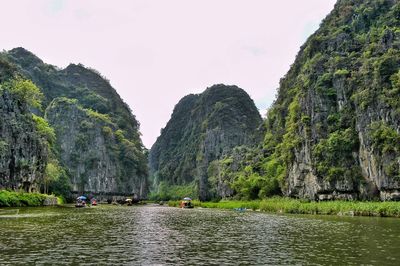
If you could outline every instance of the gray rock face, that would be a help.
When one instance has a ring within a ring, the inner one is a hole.
[[[27,108],[27,107],[6,91],[2,91],[0,87],[0,180],[0,188],[22,189],[28,192],[38,191],[43,175],[47,160],[47,147],[42,143],[39,135],[36,131],[31,112]]]
[[[61,161],[69,170],[71,178],[72,187],[72,193],[78,193],[84,191],[99,194],[113,195],[124,194],[134,194],[140,197],[145,197],[147,182],[145,177],[133,170],[125,172],[126,167],[120,159],[122,155],[122,148],[115,134],[112,130],[113,125],[110,121],[91,115],[90,111],[81,107],[76,100],[72,100],[65,98],[55,98],[46,110],[46,117],[55,130],[57,137],[57,145],[60,149],[60,157]]]
[[[54,128],[56,133],[56,155],[70,178],[73,186],[73,193],[87,192],[96,194],[104,193],[110,196],[115,195],[122,195],[135,193],[136,197],[142,198],[146,197],[148,172],[147,167],[147,152],[140,139],[139,124],[129,108],[110,84],[110,82],[93,69],[87,68],[80,64],[72,64],[63,69],[47,64],[30,52],[22,48],[16,48],[6,52],[0,53],[0,83],[9,78],[16,75],[31,80],[44,94],[43,106],[46,111],[34,110],[37,115],[47,117]],[[35,138],[29,135],[25,137],[23,141],[33,143],[24,145],[35,145]],[[20,153],[28,153],[25,157],[32,153],[39,152],[28,148]],[[15,141],[8,146],[13,150]],[[4,110],[12,113],[8,115],[13,115],[14,110]],[[41,160],[37,155],[34,160]],[[43,161],[38,164],[43,167]],[[19,120],[21,116],[14,119]],[[4,134],[8,134],[6,129]]]
[[[170,120],[153,146],[149,155],[150,174],[155,177],[156,185],[163,180],[172,185],[179,184],[186,184],[195,181],[198,187],[200,199],[204,200],[210,198],[210,188],[207,171],[210,163],[228,153],[235,147],[241,145],[251,145],[260,141],[261,133],[257,129],[262,123],[261,117],[252,101],[245,91],[235,86],[215,85],[199,95],[190,95],[183,98],[176,106]]]
[[[271,116],[270,129],[273,134],[288,134],[297,141],[291,142],[284,137],[275,139],[292,149],[283,151],[287,169],[285,183],[282,189],[285,195],[295,197],[317,199],[364,199],[379,198],[383,200],[394,200],[399,198],[400,184],[400,107],[399,103],[400,69],[400,35],[395,29],[399,27],[400,4],[396,1],[383,1],[379,4],[375,1],[342,1],[337,3],[334,9],[321,25],[320,29],[304,44],[290,71],[281,81],[278,98],[272,109],[275,116]],[[290,113],[291,106],[297,106],[296,115]],[[282,124],[285,129],[282,133]]]

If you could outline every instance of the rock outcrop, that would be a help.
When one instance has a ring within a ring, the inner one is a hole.
[[[358,1],[339,0],[332,11],[317,30],[302,47],[293,65],[285,77],[281,80],[277,98],[269,112],[266,122],[266,134],[259,162],[249,164],[254,166],[261,162],[262,168],[253,167],[254,172],[279,182],[282,193],[287,196],[319,200],[334,199],[364,199],[379,198],[383,200],[400,199],[400,71],[400,3],[396,1]]]
[[[252,145],[261,139],[261,133],[258,129],[262,123],[260,115],[253,102],[245,91],[235,86],[215,85],[198,95],[189,95],[185,97],[176,105],[171,118],[152,147],[149,156],[150,171],[155,181],[155,185],[164,181],[171,185],[181,185],[196,182],[200,200],[209,199],[211,190],[207,172],[210,163],[228,153],[235,147],[241,145]]]
[[[214,165],[214,177],[233,189],[233,194],[241,198],[254,199],[279,194],[299,198],[307,198],[312,200],[363,199],[400,200],[400,15],[400,2],[391,0],[373,1],[360,1],[339,0],[334,9],[324,20],[319,28],[302,47],[288,73],[281,80],[277,98],[268,113],[265,123],[266,133],[261,147],[250,150],[236,150]]]
[[[56,142],[53,148],[55,155],[70,178],[73,193],[80,193],[84,192],[97,194],[118,195],[133,194],[140,198],[146,197],[147,191],[147,158],[146,151],[140,138],[139,124],[129,108],[123,101],[107,80],[96,71],[79,64],[71,64],[63,70],[47,64],[30,52],[22,48],[16,48],[0,54],[0,82],[4,81],[2,76],[19,76],[32,81],[44,93],[43,107],[30,110],[40,117],[47,118],[56,133]],[[26,152],[40,153],[40,149],[26,147]],[[34,145],[34,139],[25,139],[26,145]],[[36,160],[40,161],[40,157],[36,156]],[[0,133],[9,134],[5,131]]]
[[[35,123],[29,110],[27,104],[9,91],[0,86],[0,179],[0,189],[4,188],[8,188],[17,190],[22,189],[28,192],[39,191],[47,161],[48,152],[47,147],[39,133],[37,132]]]
[[[46,117],[50,124],[54,127],[57,138],[57,147],[59,147],[60,161],[66,166],[70,173],[73,193],[78,193],[84,191],[100,194],[127,194],[146,195],[147,178],[143,178],[144,173],[137,168],[130,165],[135,162],[136,158],[141,156],[140,151],[136,150],[133,143],[130,143],[124,136],[122,131],[115,131],[115,127],[108,116],[99,114],[84,108],[79,105],[77,100],[73,100],[60,97],[62,98],[55,98],[46,109]]]

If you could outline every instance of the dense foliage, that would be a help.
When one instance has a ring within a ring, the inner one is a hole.
[[[27,105],[28,107],[33,108],[41,109],[41,104],[43,96],[43,95],[39,88],[29,80],[26,80],[20,78],[14,79],[13,79],[6,83],[2,85],[7,88],[10,92],[12,94],[22,103]]]
[[[282,193],[289,196],[322,199],[329,194],[338,197],[350,198],[359,197],[371,197],[378,191],[383,199],[391,199],[390,193],[400,188],[399,178],[400,154],[399,146],[400,116],[400,16],[400,2],[385,0],[374,1],[370,0],[362,1],[339,0],[334,9],[322,23],[320,28],[313,34],[301,48],[296,60],[287,74],[281,80],[277,98],[269,111],[265,122],[266,132],[263,145],[256,149],[245,151],[239,156],[234,153],[219,161],[216,167],[216,176],[222,177],[234,190],[236,197],[246,199],[254,199]]]
[[[195,198],[195,199],[199,197],[198,194],[198,189],[195,183],[184,185],[170,185],[166,182],[164,181],[159,184],[157,189],[150,193],[149,198],[149,200],[155,201],[176,200],[181,200],[185,197]]]
[[[47,198],[53,198],[54,196],[44,194],[36,193],[16,192],[14,191],[0,190],[0,207],[18,207],[27,206],[31,207],[38,206],[42,206]],[[59,202],[59,200],[56,201]]]
[[[1,135],[0,150],[1,163],[0,170],[0,186],[4,187],[24,189],[26,191],[39,190],[41,185],[44,185],[44,170],[50,158],[52,158],[51,152],[55,139],[54,131],[45,119],[30,112],[42,109],[41,103],[43,95],[38,87],[29,80],[21,78],[20,76],[3,74],[4,79],[0,86],[0,91],[1,105],[0,111],[3,120],[0,124],[0,137]]]
[[[103,188],[110,188],[108,192],[121,193],[134,192],[145,196],[147,183],[147,155],[140,138],[139,125],[128,106],[124,103],[108,81],[96,71],[83,66],[71,64],[63,70],[47,64],[28,51],[22,48],[17,48],[0,54],[0,78],[1,90],[5,90],[21,105],[27,107],[26,117],[34,127],[43,148],[43,155],[40,159],[40,165],[37,172],[41,176],[32,181],[40,184],[41,190],[47,193],[53,192],[68,197],[71,191],[78,188],[82,191],[94,189],[96,193],[99,187],[89,187],[89,183],[100,183],[105,180],[95,181],[99,173],[94,170],[99,168],[109,184],[102,184]],[[12,151],[13,147],[6,138],[0,142],[0,150]],[[65,149],[66,136],[73,139],[72,146],[75,150]],[[23,158],[24,167],[32,168],[34,161],[30,162]],[[75,113],[68,113],[68,109],[78,111],[81,116],[79,122]],[[57,109],[57,105],[70,108],[65,110]],[[11,186],[1,181],[0,186]],[[84,173],[77,172],[77,169],[85,169]],[[57,110],[57,114],[50,114],[51,110]],[[99,151],[99,145],[105,146]],[[106,167],[109,171],[100,169]],[[72,158],[72,165],[68,162]]]
[[[252,145],[260,139],[261,133],[258,129],[262,122],[261,118],[253,102],[245,91],[235,86],[228,86],[220,84],[212,86],[199,95],[189,95],[183,98],[175,107],[172,115],[166,127],[161,131],[161,135],[151,149],[149,156],[149,162],[154,188],[154,193],[160,196],[165,194],[164,199],[179,197],[181,193],[177,193],[175,188],[192,188],[187,192],[194,197],[198,196],[202,199],[210,199],[226,192],[218,191],[216,183],[212,181],[208,171],[209,165],[215,160],[229,153],[237,145]],[[163,186],[169,187],[171,191],[168,195],[163,192]],[[176,196],[170,195],[176,191]],[[186,189],[177,189],[181,192]]]
[[[367,216],[390,217],[400,217],[400,202],[372,202],[350,201],[329,201],[319,202],[279,197],[272,197],[270,198],[261,200],[247,201],[242,200],[238,201],[230,200],[231,201],[208,202],[193,201],[194,207],[227,209],[235,209],[239,211],[247,210],[277,213],[304,214],[308,214],[350,216]],[[178,208],[180,201],[169,201],[167,205]]]

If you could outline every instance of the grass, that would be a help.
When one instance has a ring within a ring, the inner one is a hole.
[[[301,214],[337,215],[362,216],[396,217],[400,217],[400,202],[351,201],[341,201],[305,202],[300,200],[280,197],[275,197],[257,201],[231,201],[209,202],[201,202],[196,200],[192,201],[195,207],[212,208],[227,209],[244,208],[252,210],[258,210],[266,212],[280,213]],[[167,205],[174,207],[179,206],[179,201],[169,201]]]
[[[0,207],[11,207],[34,206],[43,206],[43,204],[46,198],[50,197],[54,197],[53,195],[49,195],[37,193],[16,192],[14,191],[0,190]],[[59,202],[63,202],[61,198],[57,198],[58,203]]]

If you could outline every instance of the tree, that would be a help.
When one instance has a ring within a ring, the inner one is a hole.
[[[57,181],[60,177],[62,173],[62,170],[57,161],[52,161],[54,162],[49,162],[46,167],[44,175],[44,193],[47,194],[48,192],[48,188],[50,183]]]
[[[34,108],[41,109],[41,104],[43,97],[43,95],[39,88],[31,81],[29,80],[25,80],[21,78],[17,78],[5,84],[5,88],[7,89],[14,95],[23,103],[27,104],[29,108],[30,107]]]

